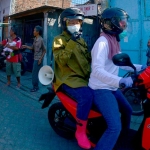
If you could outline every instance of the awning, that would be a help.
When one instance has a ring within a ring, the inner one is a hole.
[[[38,13],[47,12],[52,12],[56,10],[63,10],[64,8],[55,7],[51,6],[42,6],[40,7],[28,10],[14,14],[7,16],[11,18],[9,19],[13,19],[20,18],[26,16],[33,15]]]

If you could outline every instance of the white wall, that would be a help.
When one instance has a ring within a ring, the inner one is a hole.
[[[0,22],[3,22],[3,19],[4,17],[9,15],[10,7],[10,1],[12,0],[0,0]],[[0,42],[2,39],[2,32],[3,30],[1,24],[0,26]],[[7,34],[9,33],[5,33]],[[9,35],[7,35],[7,36],[8,36]]]
[[[9,15],[10,5],[10,1],[12,0],[0,0],[0,19],[2,23],[3,21],[3,17],[8,16]]]

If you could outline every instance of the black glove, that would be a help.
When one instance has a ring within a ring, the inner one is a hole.
[[[82,33],[80,32],[74,32],[71,37],[72,40],[75,41],[81,37]]]

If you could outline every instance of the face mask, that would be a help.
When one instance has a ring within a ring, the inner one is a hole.
[[[122,39],[126,37],[127,35],[127,31],[124,30],[123,32],[119,34],[119,38]]]
[[[79,32],[80,28],[80,25],[75,25],[71,26],[67,26],[68,31],[72,34],[75,32]]]

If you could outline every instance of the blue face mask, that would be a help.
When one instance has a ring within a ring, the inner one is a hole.
[[[120,35],[119,33],[119,38],[122,39],[126,37],[127,35],[127,31],[124,30]]]

